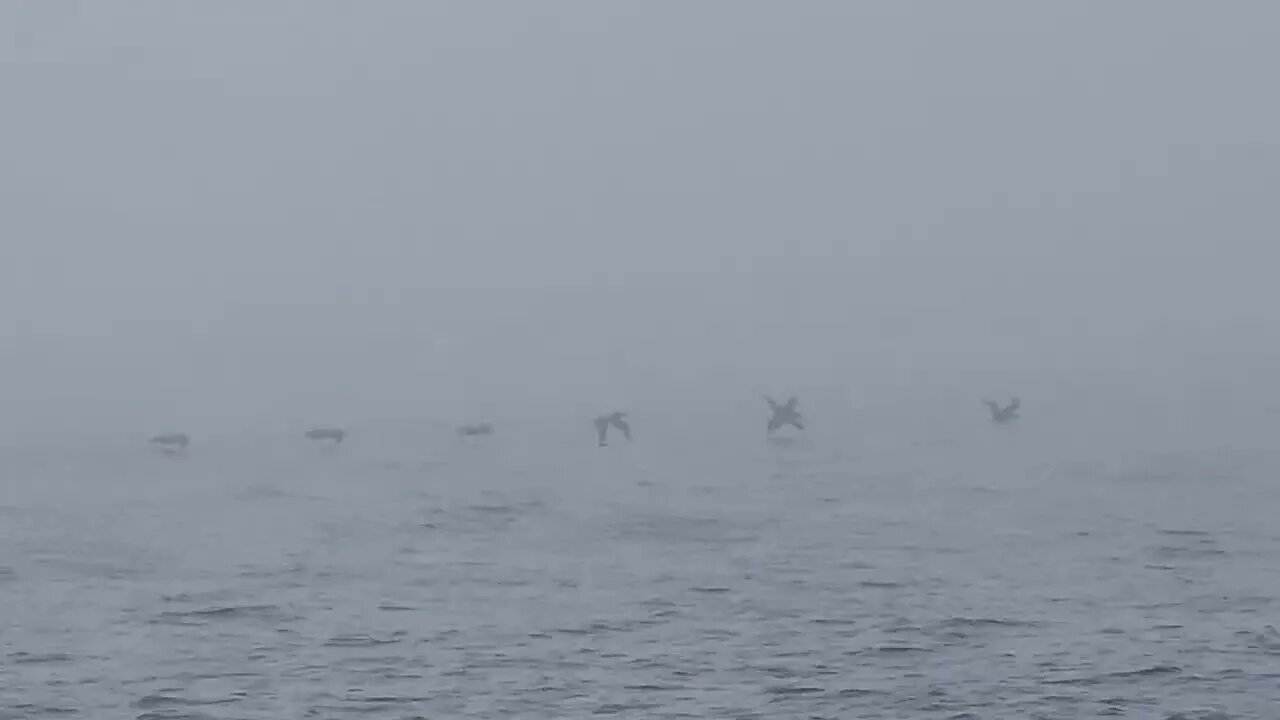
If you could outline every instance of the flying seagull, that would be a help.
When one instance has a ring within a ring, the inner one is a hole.
[[[484,423],[461,425],[456,430],[457,434],[462,437],[470,437],[475,436],[490,435],[494,433],[494,429],[491,423],[485,422]]]
[[[1002,407],[995,402],[988,400],[984,400],[984,404],[988,407],[993,422],[1000,424],[1006,424],[1019,418],[1018,411],[1020,407],[1020,399],[1017,397],[1013,397],[1007,406]]]
[[[601,448],[607,446],[607,436],[610,426],[620,430],[629,442],[632,438],[629,425],[625,419],[627,413],[623,412],[614,412],[611,414],[597,417],[594,422],[598,438],[598,444]]]
[[[767,432],[772,433],[786,425],[791,425],[800,430],[804,430],[803,417],[797,410],[798,400],[795,396],[791,396],[785,404],[780,404],[769,396],[764,396],[770,406],[771,414],[767,426]]]
[[[157,445],[166,453],[174,453],[186,450],[190,441],[188,436],[184,433],[172,433],[154,436],[148,441],[152,444]]]
[[[305,434],[306,438],[317,441],[326,440],[332,441],[335,446],[342,443],[347,435],[346,431],[340,428],[325,427],[309,429]]]

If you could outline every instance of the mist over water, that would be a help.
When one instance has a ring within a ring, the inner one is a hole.
[[[1274,705],[1276,496],[1277,221],[1280,107],[1272,86],[1280,11],[1264,5],[1077,5],[707,2],[691,4],[388,2],[339,8],[292,1],[258,5],[12,1],[0,9],[0,638],[0,717],[675,717],[1265,717]],[[808,430],[768,442],[765,396],[797,396]],[[592,417],[628,411],[636,440],[595,447]],[[1022,420],[994,427],[980,401],[1023,398]],[[186,457],[164,457],[146,439],[173,431],[193,437]],[[302,437],[320,425],[346,428],[348,440],[330,449]],[[494,436],[459,439],[455,426],[492,421]]]

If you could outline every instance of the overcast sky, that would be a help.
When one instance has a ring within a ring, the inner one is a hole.
[[[109,424],[149,431],[463,415],[572,417],[617,405],[658,410],[679,395],[713,400],[795,390],[852,403],[888,389],[936,387],[976,405],[976,393],[1026,390],[1068,376],[1238,377],[1280,360],[1278,262],[1280,5],[1270,2],[880,2],[814,1],[283,2],[11,0],[0,8],[0,429],[84,429]]]

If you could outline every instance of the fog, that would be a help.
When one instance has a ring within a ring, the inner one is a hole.
[[[800,2],[503,3],[445,2],[101,3],[31,0],[0,4],[0,399],[0,430],[9,434],[295,429],[299,424],[472,421],[572,424],[619,406],[654,423],[722,408],[763,415],[760,393],[801,394],[812,422],[863,424],[878,411],[981,420],[981,397],[1022,393],[1030,415],[1116,412],[1127,403],[1153,414],[1174,401],[1274,408],[1276,222],[1280,109],[1272,76],[1280,61],[1280,7],[1259,2],[1017,3]]]

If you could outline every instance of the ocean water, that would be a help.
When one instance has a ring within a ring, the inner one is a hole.
[[[127,444],[69,451],[12,449],[0,458],[0,718],[557,718],[611,716],[631,718],[1269,718],[1280,705],[1280,555],[1280,465],[1263,444],[1153,441],[1139,447],[1087,437],[1068,444],[1029,425],[997,430],[980,423],[971,433],[927,441],[814,434],[786,443],[767,443],[756,435],[705,445],[651,438],[596,449],[588,426],[581,441],[540,445],[506,436],[426,447],[377,445],[359,437],[330,453],[291,438],[245,447],[196,443],[187,458],[170,458]]]

